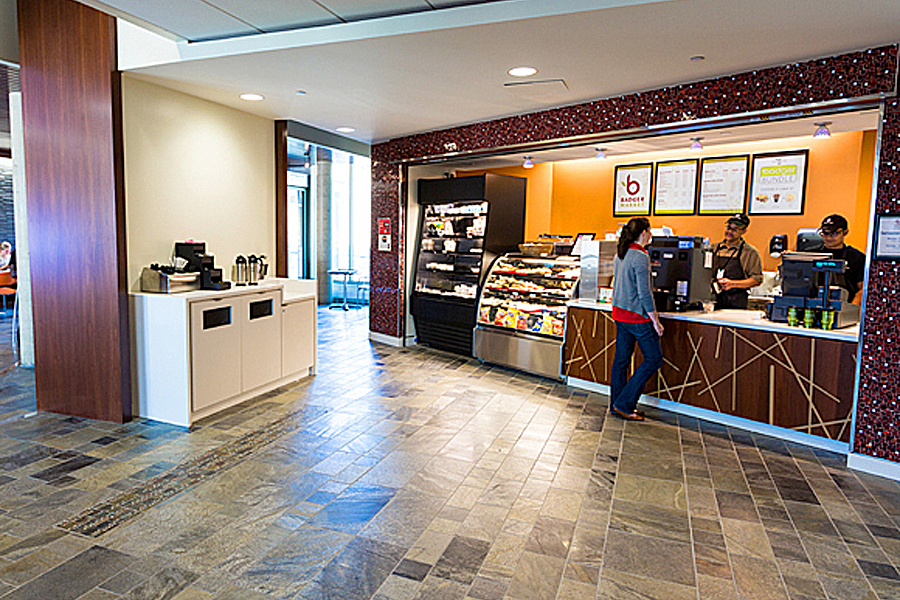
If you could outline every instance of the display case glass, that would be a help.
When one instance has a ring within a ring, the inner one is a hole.
[[[573,298],[580,275],[580,265],[577,257],[565,256],[544,258],[515,254],[507,254],[498,258],[492,267],[485,282],[480,301],[477,321],[479,325],[533,333],[558,338],[563,338],[566,318],[566,302]]]
[[[474,300],[477,295],[484,248],[484,238],[488,212],[488,202],[458,202],[423,206],[424,211],[416,270],[415,291],[422,293]]]

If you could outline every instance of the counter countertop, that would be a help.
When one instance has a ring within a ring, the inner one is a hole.
[[[859,325],[837,330],[826,331],[818,329],[807,329],[789,326],[785,323],[772,322],[766,319],[762,311],[748,310],[725,309],[706,313],[699,311],[691,311],[680,313],[659,313],[662,318],[724,326],[736,327],[825,339],[830,339],[855,343],[859,341],[860,332]],[[611,312],[612,308],[611,304],[580,299],[571,301],[567,304],[573,307]]]
[[[288,304],[316,297],[315,291],[311,291],[292,283],[299,280],[288,280],[277,278],[269,278],[256,285],[238,286],[233,285],[229,290],[198,290],[166,294],[140,291],[131,293],[132,296],[161,297],[175,298],[187,302],[193,302],[220,298],[231,297],[278,290],[282,290],[282,304]]]

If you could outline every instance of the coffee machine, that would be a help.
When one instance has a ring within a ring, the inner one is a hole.
[[[215,268],[213,255],[206,254],[206,242],[185,241],[187,242],[175,242],[174,259],[176,268],[184,272],[199,272],[201,282],[199,288],[209,290],[225,290],[230,289],[231,283],[223,280],[222,269]]]
[[[700,308],[702,303],[713,299],[711,287],[713,268],[712,251],[701,237],[681,236],[661,236],[653,238],[647,249],[651,263],[651,276],[655,303],[658,311],[678,312]]]

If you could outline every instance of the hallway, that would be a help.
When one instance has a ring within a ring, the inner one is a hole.
[[[0,597],[12,599],[229,600],[275,598],[386,600],[719,599],[900,599],[900,483],[847,471],[840,456],[649,409],[650,421],[636,424],[606,417],[606,396],[579,392],[555,382],[421,348],[394,348],[367,341],[368,312],[319,309],[318,375],[202,421],[192,432],[140,419],[124,426],[50,414],[22,418],[34,405],[32,373],[16,368],[0,377]]]

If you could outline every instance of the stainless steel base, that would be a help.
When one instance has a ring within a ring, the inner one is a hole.
[[[512,367],[523,371],[561,380],[562,341],[529,334],[525,332],[518,332],[490,329],[478,326],[474,331],[473,344],[473,353],[475,357],[486,362]]]

